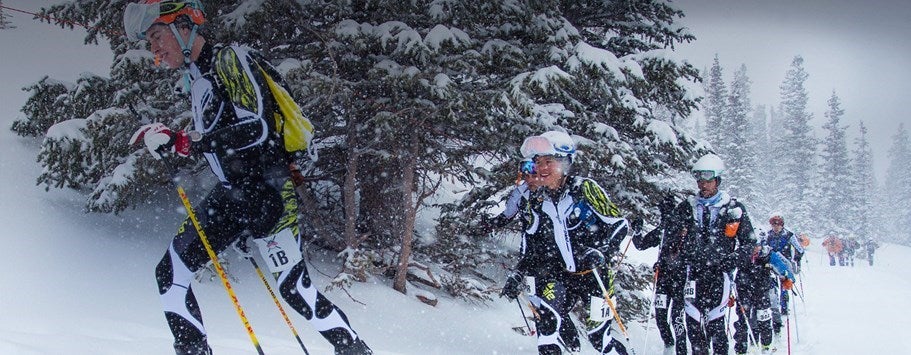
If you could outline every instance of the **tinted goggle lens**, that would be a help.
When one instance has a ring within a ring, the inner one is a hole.
[[[716,175],[714,171],[695,171],[693,174],[695,178],[699,181],[704,181],[713,179],[717,176]]]
[[[534,162],[532,161],[523,161],[520,165],[520,171],[525,174],[535,174],[536,172],[536,166]]]

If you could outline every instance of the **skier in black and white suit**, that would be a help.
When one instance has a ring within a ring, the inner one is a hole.
[[[665,347],[665,355],[675,354],[682,355],[688,354],[683,306],[683,287],[686,277],[686,272],[682,258],[685,239],[685,233],[680,233],[686,228],[685,223],[690,222],[689,209],[678,208],[677,200],[673,194],[668,194],[658,206],[661,213],[661,221],[658,227],[643,236],[640,231],[641,220],[632,220],[633,243],[637,249],[642,250],[658,246],[659,250],[658,257],[654,267],[656,281],[655,298],[654,302],[656,323]]]
[[[729,306],[732,284],[732,275],[739,263],[748,258],[756,242],[752,226],[744,205],[723,191],[718,189],[724,169],[723,161],[717,155],[707,154],[696,162],[692,170],[700,192],[682,202],[680,208],[687,210],[692,217],[686,232],[683,258],[686,269],[686,282],[684,286],[684,310],[687,316],[687,333],[694,355],[708,354],[710,349],[716,354],[728,354],[729,346],[725,328],[725,313]]]
[[[599,306],[607,307],[603,302],[603,294],[590,269],[605,265],[605,255],[612,256],[618,252],[620,243],[627,233],[628,225],[625,219],[617,217],[619,213],[602,188],[594,180],[568,175],[575,149],[572,139],[565,133],[552,131],[530,139],[536,141],[534,159],[541,187],[530,195],[528,213],[530,222],[525,233],[526,244],[515,275],[509,276],[503,294],[512,298],[518,295],[521,283],[528,277],[533,277],[533,293],[529,296],[541,317],[536,321],[538,333],[538,349],[540,354],[560,354],[567,315],[578,301],[589,302],[600,300]],[[611,337],[610,326],[612,318],[589,314],[585,321],[589,340],[601,354],[626,354],[626,347]]]
[[[298,211],[285,209],[296,198],[290,185],[292,156],[285,149],[282,136],[276,128],[275,117],[284,115],[271,92],[269,80],[283,87],[281,76],[260,54],[246,47],[211,45],[198,31],[206,20],[201,3],[197,0],[142,0],[137,3],[128,3],[124,12],[124,25],[129,41],[147,40],[153,54],[170,68],[183,70],[186,90],[190,93],[194,129],[201,134],[192,141],[188,132],[173,131],[162,123],[150,123],[140,127],[131,138],[131,144],[144,143],[149,153],[157,159],[173,155],[202,154],[220,181],[194,209],[200,224],[214,252],[219,253],[241,239],[274,237],[296,223]],[[175,339],[174,348],[177,354],[211,354],[200,309],[191,287],[194,273],[206,265],[209,257],[195,228],[185,219],[156,268],[155,274],[167,322]],[[281,295],[333,345],[337,354],[370,354],[371,350],[352,329],[345,315],[312,285],[305,263],[302,259],[284,272],[279,278]],[[288,251],[299,247],[292,238]],[[309,144],[309,132],[301,132]]]
[[[736,354],[747,354],[751,337],[757,347],[761,346],[763,353],[771,351],[772,335],[772,304],[768,294],[772,289],[773,276],[769,265],[769,247],[755,246],[750,258],[742,261],[738,267],[736,278],[737,302],[735,311],[739,318],[734,324],[735,332],[734,337]],[[748,333],[752,329],[752,334]]]

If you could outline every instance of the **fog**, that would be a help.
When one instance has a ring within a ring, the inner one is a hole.
[[[905,64],[911,55],[911,21],[911,1],[876,1],[862,2],[846,0],[823,1],[819,0],[801,1],[779,0],[754,1],[746,0],[687,0],[673,2],[687,14],[680,22],[691,30],[698,40],[678,47],[679,54],[700,69],[709,68],[715,55],[719,56],[727,84],[731,82],[735,69],[746,63],[748,76],[752,79],[752,104],[779,105],[779,87],[795,54],[805,58],[804,66],[809,75],[806,87],[810,97],[809,110],[813,115],[812,125],[817,129],[816,138],[825,137],[821,127],[825,121],[826,102],[834,90],[841,100],[845,113],[841,123],[848,126],[849,150],[854,149],[853,140],[858,135],[858,123],[862,119],[868,129],[868,139],[872,145],[877,179],[881,183],[888,165],[887,153],[900,121],[909,129],[909,121],[904,104],[911,89],[911,69]]]

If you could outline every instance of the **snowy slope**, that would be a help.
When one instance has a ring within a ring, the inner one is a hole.
[[[169,354],[171,339],[161,312],[153,270],[182,216],[176,194],[117,216],[81,213],[84,197],[73,190],[45,190],[34,183],[41,170],[34,162],[38,146],[33,141],[14,136],[8,129],[27,96],[19,89],[46,74],[73,81],[80,71],[93,70],[103,74],[111,56],[103,48],[77,46],[83,34],[60,30],[17,16],[17,29],[0,31],[0,78],[0,147],[0,242],[6,252],[0,262],[0,354]],[[803,272],[806,303],[798,303],[799,344],[794,338],[794,354],[908,353],[911,341],[898,333],[911,327],[911,318],[904,302],[911,298],[911,249],[886,244],[878,253],[876,267],[835,268],[824,265],[815,240]],[[375,280],[352,288],[354,300],[338,290],[326,294],[347,312],[357,330],[379,354],[535,354],[535,339],[516,334],[509,328],[523,324],[516,305],[500,299],[485,305],[465,303],[441,296],[438,306],[433,308],[392,290],[383,280]],[[267,354],[300,354],[299,348],[250,266],[233,258],[235,289]],[[250,354],[255,352],[218,280],[195,285],[214,350],[219,354]],[[654,325],[648,326],[649,347],[642,349],[646,339],[645,324],[629,324],[633,347],[641,354],[655,354],[661,350]],[[332,353],[328,344],[298,315],[292,313],[292,319],[312,355]],[[332,256],[312,249],[311,274],[319,286],[338,271]],[[630,251],[630,260],[652,264],[655,251]],[[35,31],[44,31],[53,35],[31,36]]]

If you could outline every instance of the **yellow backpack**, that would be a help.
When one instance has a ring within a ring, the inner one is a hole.
[[[310,120],[304,117],[299,106],[293,99],[286,89],[276,83],[268,73],[263,69],[259,68],[265,79],[276,102],[281,112],[274,113],[275,124],[276,128],[283,136],[285,150],[289,152],[303,151],[308,149],[314,133],[314,128]]]

